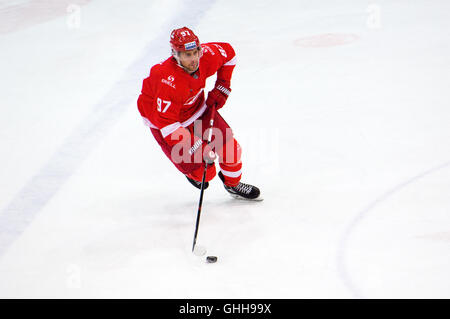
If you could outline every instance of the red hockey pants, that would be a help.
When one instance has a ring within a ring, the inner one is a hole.
[[[242,166],[241,157],[241,148],[238,142],[234,139],[232,131],[229,126],[217,111],[214,120],[214,132],[218,133],[213,135],[211,144],[213,151],[218,155],[220,169],[224,177],[226,186],[236,186],[239,182],[241,178],[241,170]],[[204,167],[204,163],[193,160],[194,155],[185,157],[187,160],[180,162],[174,160],[172,153],[174,146],[169,145],[162,136],[160,130],[151,128],[151,132],[163,151],[179,171],[191,178],[198,181],[202,180]],[[210,111],[208,109],[203,115],[192,124],[186,128],[193,134],[198,135],[206,144],[209,128]],[[214,164],[208,166],[206,177],[206,181],[212,180],[216,174],[216,168]]]

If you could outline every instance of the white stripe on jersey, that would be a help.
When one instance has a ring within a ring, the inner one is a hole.
[[[176,131],[181,125],[178,121],[160,129],[161,133],[164,138],[169,135]]]
[[[145,125],[151,128],[158,129],[155,125],[150,122],[147,118],[143,117],[142,118]]]
[[[204,102],[201,108],[192,116],[187,120],[180,124],[184,127],[186,127],[193,123],[193,122],[201,116],[202,116],[205,111],[207,107],[206,103]]]
[[[160,129],[161,133],[164,138],[172,133],[177,129],[182,126],[182,127],[186,127],[193,123],[195,120],[202,116],[205,111],[207,107],[206,103],[204,103],[200,109],[192,116],[187,120],[182,123],[178,122],[173,123],[164,127]],[[151,128],[158,129],[157,126],[153,124],[150,120],[144,117],[142,117],[143,120],[145,125],[150,127]]]
[[[232,66],[236,65],[236,56],[233,57],[233,58],[224,64],[224,66]]]

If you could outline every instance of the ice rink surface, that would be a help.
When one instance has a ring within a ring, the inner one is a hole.
[[[398,0],[291,1],[175,1],[113,0],[69,1],[0,1],[0,108],[0,298],[450,298],[450,1]],[[169,57],[169,31],[182,25],[192,28],[203,42],[218,41],[231,43],[237,52],[238,63],[233,74],[232,93],[222,112],[243,148],[243,181],[260,186],[264,202],[239,202],[228,195],[216,178],[205,194],[198,242],[219,258],[214,265],[190,253],[199,194],[169,162],[142,121],[135,103],[151,66]]]

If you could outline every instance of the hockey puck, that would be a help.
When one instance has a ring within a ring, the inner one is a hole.
[[[207,256],[206,259],[207,262],[210,263],[215,263],[217,261],[217,257],[215,256]]]

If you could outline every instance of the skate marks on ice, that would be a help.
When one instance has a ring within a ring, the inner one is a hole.
[[[179,203],[176,202],[166,205],[168,210],[172,216],[172,221],[178,220],[179,227],[175,230],[173,227],[169,232],[176,231],[176,235],[179,247],[171,247],[177,251],[182,250],[185,258],[194,269],[201,269],[204,267],[212,267],[204,257],[211,255],[218,256],[218,260],[217,264],[223,265],[233,261],[239,255],[247,250],[248,239],[243,242],[238,239],[245,236],[249,233],[259,234],[254,222],[255,214],[253,207],[257,210],[260,210],[258,202],[247,200],[237,200],[226,194],[211,194],[204,200],[196,245],[194,251],[192,251],[192,237],[194,233],[197,209],[197,205],[196,201]],[[223,193],[223,190],[217,187],[218,193]],[[182,225],[178,219],[183,220]]]
[[[253,199],[249,199],[243,198],[237,195],[230,194],[230,196],[234,199],[239,201],[256,202],[260,202],[264,200],[265,199],[261,196],[260,196],[257,198]]]
[[[297,46],[307,48],[317,48],[330,47],[344,45],[352,43],[359,40],[359,36],[355,34],[335,33],[325,33],[327,34],[322,34],[297,38],[294,42],[294,45]]]
[[[218,256],[218,264],[223,264],[224,261],[233,261],[236,255],[240,254],[241,250],[245,251],[247,246],[235,240],[240,237],[239,234],[244,235],[248,233],[250,228],[254,226],[252,210],[256,206],[260,206],[256,200],[238,199],[233,198],[230,194],[223,194],[223,189],[217,185],[211,187],[219,193],[212,192],[208,198],[203,202],[203,206],[196,246],[191,255],[194,257],[193,264],[196,267],[203,267],[203,265],[216,264],[208,260],[205,256],[212,257]],[[192,220],[189,227],[189,231],[194,231],[195,220],[197,209],[188,204],[184,206],[190,210],[185,212],[192,214]]]
[[[46,22],[59,17],[67,15],[71,7],[77,7],[89,4],[93,0],[35,0],[33,1],[12,1],[5,5],[0,4],[0,35],[3,34],[19,31],[35,25]]]
[[[423,239],[435,241],[439,241],[448,242],[450,243],[450,232],[437,232],[439,233],[427,234],[426,234],[414,237],[418,239]]]
[[[157,259],[163,256],[166,260],[157,261],[163,268],[166,261],[175,258],[188,259],[188,254],[192,255],[191,251],[193,228],[195,220],[193,220],[196,209],[196,203],[182,200],[169,202],[164,202],[156,195],[146,197],[134,198],[132,203],[121,201],[114,203],[116,210],[113,216],[106,215],[98,220],[101,226],[96,235],[87,239],[81,247],[79,258],[87,264],[95,268],[102,267],[106,270],[122,269],[136,263],[141,262],[143,267],[152,267]],[[151,206],[149,203],[157,203],[161,204]]]
[[[348,269],[347,256],[349,242],[352,235],[365,218],[381,204],[387,201],[409,186],[420,181],[425,178],[440,171],[450,167],[450,161],[446,161],[446,162],[426,170],[395,186],[381,195],[361,210],[346,228],[339,241],[337,257],[337,266],[339,274],[345,285],[353,294],[357,298],[366,298],[362,292],[362,290],[355,281]],[[440,233],[432,235],[415,237],[420,238],[444,239],[450,240],[450,233]]]
[[[161,33],[146,46],[142,53],[126,70],[122,78],[117,80],[108,93],[93,106],[92,111],[73,131],[43,166],[0,212],[0,257],[4,254],[11,244],[22,234],[38,213],[53,197],[65,183],[76,171],[84,160],[104,137],[113,125],[127,109],[130,104],[136,97],[136,83],[142,83],[134,80],[142,77],[157,52],[165,52],[165,48],[160,45],[166,41],[166,34]],[[194,1],[186,1],[171,20],[167,21],[162,30],[170,29],[174,24],[178,24],[181,18],[184,22],[196,25],[207,11],[214,5],[215,1],[208,1],[196,1],[193,7]]]
[[[264,214],[263,202],[258,202],[246,200],[237,200],[225,193],[223,198],[214,198],[208,199],[204,202],[198,238],[198,243],[206,248],[208,254],[217,253],[219,257],[224,253],[239,253],[242,251],[246,251],[249,244],[247,234],[255,234],[254,239],[259,237],[255,235],[262,233],[258,229],[258,223],[255,223],[258,214]],[[247,238],[243,243],[239,238]]]

